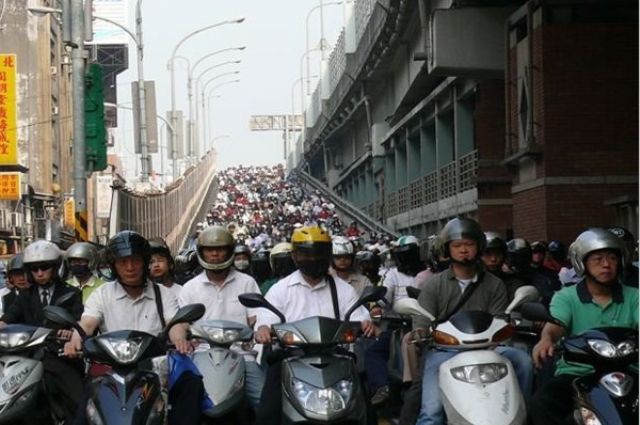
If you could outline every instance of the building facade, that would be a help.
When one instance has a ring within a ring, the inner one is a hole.
[[[498,231],[507,237],[570,241],[585,227],[623,225],[637,235],[638,218],[638,6],[637,2],[514,1],[490,2],[403,0],[356,0],[351,20],[326,63],[326,72],[306,108],[306,129],[289,159],[370,216],[403,233],[411,233],[423,237],[438,231],[449,218],[460,215],[477,218],[485,229]]]

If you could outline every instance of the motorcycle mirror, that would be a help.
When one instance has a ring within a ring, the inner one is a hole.
[[[395,301],[393,309],[395,312],[405,315],[411,315],[427,317],[429,320],[434,321],[436,320],[434,316],[420,305],[416,299],[410,298],[405,298]]]
[[[383,286],[373,287],[375,286],[368,286],[363,289],[362,294],[355,304],[351,306],[345,315],[345,321],[349,321],[352,314],[355,310],[366,303],[378,301],[384,297],[387,291],[387,288]]]
[[[57,298],[51,305],[60,307],[70,301],[78,295],[75,291],[70,291]]]
[[[553,323],[564,328],[566,326],[560,321],[554,318],[543,304],[535,302],[529,302],[523,304],[520,308],[520,312],[523,317],[528,320],[535,321],[543,321]]]
[[[166,330],[167,332],[170,328],[179,323],[188,323],[193,322],[199,319],[204,315],[205,311],[205,305],[198,303],[189,304],[182,307],[178,310],[174,316],[166,326]]]
[[[256,293],[245,293],[238,296],[240,303],[244,306],[250,308],[265,308],[269,310],[275,314],[279,318],[281,323],[285,323],[286,319],[284,315],[274,306],[265,299],[263,295]]]
[[[415,299],[417,300],[420,294],[420,289],[413,287],[409,286],[407,287],[406,288],[407,294],[410,298]]]
[[[84,339],[86,336],[84,329],[80,326],[72,315],[66,310],[59,306],[52,305],[44,307],[43,312],[46,319],[56,324],[75,329],[80,335]]]
[[[534,286],[530,285],[525,285],[517,288],[514,294],[514,298],[505,311],[506,314],[510,314],[516,307],[518,307],[524,303],[533,302],[539,300],[539,292]]]

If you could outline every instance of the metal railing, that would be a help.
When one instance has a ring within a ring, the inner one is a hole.
[[[365,32],[371,16],[373,12],[376,1],[374,0],[356,0],[354,9],[355,19],[356,42],[359,42]]]
[[[117,215],[117,224],[118,230],[134,230],[149,238],[156,237],[163,237],[174,254],[183,244],[188,235],[194,219],[200,209],[215,175],[215,166],[216,156],[215,152],[209,152],[198,165],[188,170],[183,177],[167,188],[165,192],[153,193],[138,193],[123,187],[116,187],[116,193],[118,206]]]
[[[478,165],[478,154],[475,150],[454,161],[450,162],[439,169],[426,174],[394,192],[388,193],[385,198],[386,208],[386,217],[392,217],[418,207],[436,202],[439,200],[447,198],[475,187]]]
[[[346,68],[345,38],[345,30],[343,29],[340,34],[334,48],[329,57],[327,74],[329,81],[329,97],[333,93],[341,78]]]
[[[305,183],[313,189],[321,191],[325,196],[329,198],[339,211],[360,224],[369,231],[388,234],[395,238],[399,237],[399,234],[388,228],[378,221],[370,217],[371,216],[352,205],[327,188],[324,184],[307,173],[303,171],[299,171],[297,174]],[[378,208],[380,209],[380,204],[378,204]]]

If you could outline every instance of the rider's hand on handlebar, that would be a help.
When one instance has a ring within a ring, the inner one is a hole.
[[[191,343],[186,339],[185,338],[182,338],[178,339],[173,342],[175,346],[175,350],[182,354],[187,354],[193,351],[193,347]]]
[[[57,338],[61,341],[67,341],[71,340],[73,334],[73,330],[69,330],[63,329],[57,331]]]
[[[79,357],[82,347],[82,341],[80,335],[75,331],[74,331],[70,341],[64,345],[64,355],[68,357],[74,358]]]
[[[378,336],[381,332],[380,328],[374,324],[374,323],[369,320],[366,320],[361,322],[361,329],[365,337],[367,337]]]
[[[256,343],[263,344],[271,344],[272,340],[271,335],[271,331],[270,327],[263,325],[262,325],[255,331],[254,336]]]
[[[554,342],[549,338],[542,338],[533,348],[532,356],[534,364],[537,368],[541,368],[543,363],[545,359],[549,357],[553,357],[555,348]]]
[[[411,333],[411,341],[414,343],[419,343],[425,341],[428,337],[428,333],[427,329],[423,328],[416,328],[418,329],[414,329]]]

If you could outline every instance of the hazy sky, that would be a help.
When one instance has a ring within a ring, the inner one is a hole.
[[[222,26],[194,36],[181,47],[178,54],[187,56],[194,62],[203,55],[223,48],[247,45],[246,50],[223,53],[206,60],[198,69],[202,71],[211,65],[230,60],[242,59],[242,64],[225,66],[210,72],[204,80],[223,72],[238,70],[241,82],[221,87],[217,92],[223,97],[213,100],[213,125],[214,136],[225,135],[231,136],[215,142],[219,155],[219,168],[240,164],[275,164],[283,161],[282,132],[250,132],[248,125],[250,114],[282,114],[291,112],[291,87],[300,74],[300,59],[305,49],[305,22],[308,11],[319,4],[319,0],[208,0],[145,0],[142,6],[145,48],[145,78],[156,82],[158,113],[163,115],[170,107],[170,75],[166,66],[172,50],[179,40],[196,29],[222,21],[242,17],[246,18],[245,23]],[[324,9],[326,39],[332,47],[343,24],[343,6],[327,5]],[[119,103],[130,102],[130,81],[136,78],[136,63],[135,50],[131,45],[129,70],[119,75],[118,86]],[[133,138],[131,112],[120,111],[118,141],[124,140],[124,153],[133,151]],[[187,111],[186,72],[184,62],[177,62],[177,108]],[[311,47],[318,46],[320,38],[320,14],[314,11],[309,27]],[[128,175],[137,170],[140,161],[127,161]],[[131,0],[130,27],[133,28],[135,0]],[[300,94],[298,85],[295,93],[296,111],[299,112]],[[208,87],[224,81],[233,80],[237,76],[221,77]],[[158,155],[153,155],[154,170],[160,170],[160,162]],[[312,65],[319,70],[319,55],[314,55]]]

